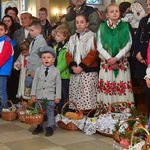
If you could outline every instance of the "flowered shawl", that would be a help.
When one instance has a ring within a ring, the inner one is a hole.
[[[68,50],[67,51],[71,53],[71,54],[74,59],[74,60],[77,64],[78,65],[80,64],[83,58],[85,58],[90,51],[91,50],[95,50],[94,43],[95,33],[91,31],[85,31],[84,34],[83,32],[81,36],[80,34],[80,38],[76,32],[72,37],[71,35],[68,46]]]

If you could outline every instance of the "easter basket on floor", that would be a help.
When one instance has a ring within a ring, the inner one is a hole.
[[[73,131],[79,130],[79,128],[77,124],[80,124],[81,125],[83,121],[80,122],[78,119],[76,120],[69,118],[69,116],[67,115],[71,114],[76,115],[74,116],[79,115],[79,110],[77,108],[76,104],[74,102],[70,101],[69,101],[65,103],[62,108],[61,113],[59,118],[61,118],[57,121],[59,122],[55,121],[57,122],[60,128]],[[65,107],[69,104],[73,104],[76,110],[76,112],[66,112],[64,116],[64,111]],[[83,125],[84,127],[84,122]]]
[[[96,133],[96,125],[97,117],[94,115],[96,111],[96,109],[91,109],[88,113],[86,117],[86,118],[84,126],[84,133],[88,135],[92,135],[92,134]]]
[[[2,110],[2,118],[3,120],[12,121],[17,119],[17,115],[15,106],[13,104],[10,100],[7,100],[4,104],[4,108]],[[6,109],[6,104],[7,102],[10,103],[11,107],[7,108]]]
[[[18,118],[21,122],[25,122],[25,115],[27,111],[27,107],[32,104],[30,103],[32,102],[26,101],[25,101],[21,98],[19,103],[15,106],[17,106],[17,112],[16,110],[18,117]]]
[[[25,114],[27,113],[27,109],[28,105],[23,105],[17,110],[18,118],[21,122],[25,122]]]
[[[139,143],[141,140],[138,138],[143,135],[139,132],[136,132],[136,136],[134,136],[134,143],[133,140],[133,135],[134,129],[140,126],[142,126],[142,125],[139,119],[135,119],[131,118],[121,122],[119,120],[118,122],[115,126],[116,130],[114,131],[114,135],[113,137],[114,141],[113,146],[113,150],[129,150],[129,147],[131,147],[131,145]],[[134,150],[138,150],[140,149],[136,149]]]
[[[131,137],[131,143],[129,147],[129,150],[149,150],[150,148],[150,135],[148,130],[141,125],[136,127],[133,129],[133,131]],[[134,141],[134,136],[140,129],[140,133],[143,129],[144,133],[142,134],[144,134],[143,139],[139,139],[141,140],[133,145]]]
[[[127,102],[113,102],[115,103],[111,103],[108,107],[108,109],[106,113],[99,114],[97,118],[96,125],[96,131],[100,133],[105,136],[109,137],[113,137],[113,132],[115,125],[118,121],[119,120],[123,121],[129,118],[132,115],[128,112],[131,110],[128,110],[127,106]]]
[[[37,101],[36,101],[40,107],[40,110],[35,107],[29,106],[28,105],[29,111],[26,111],[26,114],[24,115],[25,119],[25,122],[26,124],[37,125],[41,124],[43,120],[43,113],[39,113],[42,112],[42,108],[41,104]]]

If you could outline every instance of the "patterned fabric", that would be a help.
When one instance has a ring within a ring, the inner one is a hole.
[[[27,57],[24,57],[24,67],[27,67]]]
[[[85,31],[83,33],[79,34],[77,33],[70,37],[70,39],[68,44],[68,48],[69,54],[70,52],[72,56],[77,64],[78,66],[81,62],[87,55],[87,54],[92,50],[90,49],[95,50],[93,39],[95,38],[95,33],[87,29],[85,29]]]
[[[115,78],[115,76],[111,67],[107,62],[107,61],[102,59],[101,62],[100,68],[101,68],[99,76],[98,93],[98,99],[97,99],[99,102],[102,101],[102,108],[98,108],[100,109],[104,109],[105,107],[105,111],[108,110],[109,103],[110,104],[114,102],[127,102],[130,104],[134,102],[133,95],[132,87],[132,83],[130,75],[130,69],[129,64],[126,58],[120,60],[118,65],[119,69],[119,72],[117,78]]]
[[[78,109],[81,110],[88,110],[96,107],[97,95],[97,89],[98,77],[98,73],[96,72],[91,72],[87,73],[83,72],[79,75],[71,74],[70,80],[70,84],[69,99],[74,102],[76,103]],[[73,105],[71,104],[68,106],[72,109],[75,109]]]
[[[122,48],[125,47],[129,40],[129,27],[127,23],[120,21],[115,25],[113,23],[112,25],[110,21],[106,21],[106,22],[100,24],[100,30],[98,32],[100,31],[101,41],[102,44],[104,49],[113,57],[115,57]],[[97,38],[98,40],[98,37]]]

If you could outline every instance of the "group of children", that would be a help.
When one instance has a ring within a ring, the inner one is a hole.
[[[59,114],[64,103],[64,102],[70,100],[76,103],[79,110],[89,110],[96,107],[96,101],[102,101],[106,108],[110,103],[120,101],[118,102],[125,101],[129,103],[134,103],[132,88],[132,84],[130,74],[130,67],[127,58],[132,44],[132,40],[128,24],[120,20],[120,16],[119,7],[114,4],[110,4],[106,9],[106,13],[107,21],[100,24],[97,34],[94,33],[88,29],[89,23],[85,14],[76,15],[75,22],[77,30],[76,33],[69,38],[69,33],[67,28],[65,25],[61,25],[56,28],[56,34],[55,38],[57,45],[53,48],[48,46],[44,38],[41,33],[42,27],[38,21],[33,21],[29,27],[29,33],[34,40],[30,43],[26,40],[22,41],[20,45],[21,53],[17,60],[14,64],[14,68],[21,71],[18,91],[17,96],[18,98],[22,96],[25,100],[30,97],[33,102],[39,101],[41,103],[46,97],[48,101],[46,111],[48,120],[47,123],[46,136],[50,136],[53,135],[54,119],[54,111],[55,103],[58,104]],[[11,40],[6,36],[7,28],[4,23],[0,23],[0,88],[1,108],[6,98],[6,86],[7,78],[10,74],[13,55],[13,49]],[[38,134],[43,131],[43,122],[31,133]],[[102,59],[99,67],[98,57]],[[69,104],[71,109],[75,109],[73,105]]]

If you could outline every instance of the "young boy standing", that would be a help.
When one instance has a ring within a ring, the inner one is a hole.
[[[44,98],[46,98],[48,101],[46,109],[47,119],[48,117],[47,126],[47,130],[45,135],[48,136],[49,136],[53,135],[54,117],[54,111],[55,103],[59,103],[59,101],[61,98],[61,85],[60,72],[53,64],[54,60],[55,62],[56,54],[52,48],[48,46],[46,46],[42,48],[39,54],[40,58],[41,58],[42,64],[41,66],[37,67],[33,81],[31,93],[31,100],[34,102],[38,101],[37,100],[41,103],[42,103]],[[43,124],[41,124],[37,126],[37,128],[31,133],[36,134],[38,134],[42,132],[43,132]]]
[[[2,107],[5,102],[7,99],[7,93],[6,89],[7,79],[9,75],[10,77],[10,73],[12,68],[13,57],[14,51],[12,46],[16,45],[15,44],[10,38],[5,35],[9,32],[8,31],[7,27],[4,23],[0,22],[0,104],[1,102],[0,108],[0,112],[1,114]]]
[[[59,25],[56,29],[56,34],[55,39],[57,43],[56,50],[56,52],[57,58],[55,62],[55,66],[60,70],[60,74],[62,83],[62,98],[59,104],[58,105],[58,113],[61,113],[62,106],[63,106],[65,102],[69,100],[69,89],[70,73],[69,68],[66,61],[66,53],[67,45],[69,44],[67,44],[69,33],[68,28],[64,25]]]
[[[47,19],[48,13],[46,8],[43,7],[39,9],[39,19],[41,23],[43,32],[44,32],[46,39],[47,39],[50,34],[52,27]]]
[[[42,27],[39,21],[33,21],[29,26],[29,32],[32,38],[34,38],[34,39],[30,44],[29,49],[29,53],[27,67],[26,77],[25,84],[27,88],[30,88],[32,83],[32,78],[34,78],[34,73],[36,68],[41,65],[41,62],[39,58],[38,53],[42,47],[47,46],[47,45],[46,41],[41,33],[42,29]]]

